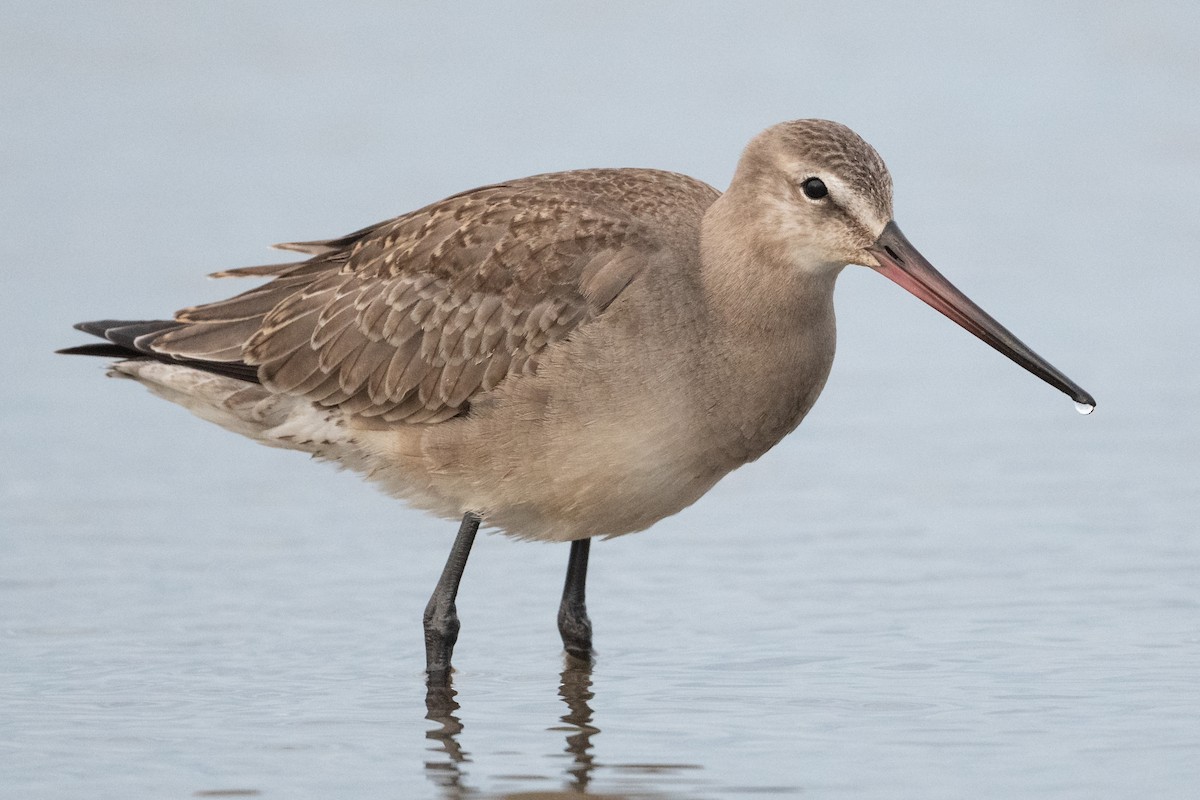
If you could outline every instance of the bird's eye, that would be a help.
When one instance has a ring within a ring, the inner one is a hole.
[[[801,187],[806,197],[813,200],[820,200],[828,195],[828,190],[824,182],[820,178],[812,177],[805,180],[801,185]]]

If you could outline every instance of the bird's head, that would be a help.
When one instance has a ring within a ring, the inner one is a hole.
[[[877,150],[846,126],[831,121],[810,119],[779,123],[756,136],[744,151],[727,194],[747,230],[755,261],[765,267],[808,275],[834,275],[849,263],[868,267],[889,278],[1021,366],[1072,397],[1082,410],[1090,410],[1096,403],[1089,394],[1031,350],[942,276],[903,235],[892,217],[892,179]]]

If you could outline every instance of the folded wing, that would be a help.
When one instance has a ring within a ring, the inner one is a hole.
[[[390,422],[438,422],[465,412],[472,400],[513,375],[536,370],[540,354],[601,313],[635,280],[655,251],[666,245],[647,223],[658,214],[694,210],[696,221],[717,194],[711,187],[680,175],[644,170],[595,170],[542,176],[476,189],[339,239],[283,246],[314,255],[304,262],[225,271],[217,276],[269,276],[272,281],[229,299],[178,311],[175,325],[138,342],[156,353],[191,362],[242,363],[257,370],[258,379],[273,391],[307,397],[318,403]]]

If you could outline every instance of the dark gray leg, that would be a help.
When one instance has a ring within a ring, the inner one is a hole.
[[[427,683],[432,686],[449,685],[451,666],[451,656],[461,626],[456,613],[455,600],[467,559],[481,520],[477,514],[468,512],[464,516],[443,572],[424,612],[424,626],[427,663]]]
[[[558,625],[566,652],[573,657],[590,663],[592,657],[592,626],[586,610],[585,597],[585,588],[590,539],[580,539],[572,542],[563,594],[558,617]]]

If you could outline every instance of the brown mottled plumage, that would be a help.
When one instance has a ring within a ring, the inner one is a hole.
[[[639,273],[649,255],[664,244],[663,230],[679,225],[681,210],[697,220],[719,194],[709,186],[682,175],[652,170],[591,170],[536,176],[465,192],[337,240],[280,245],[316,255],[304,263],[224,271],[217,276],[273,276],[274,281],[230,299],[182,310],[174,318],[181,324],[142,342],[159,353],[200,361],[241,361],[257,367],[261,383],[275,392],[302,396],[350,414],[390,422],[435,423],[465,412],[472,397],[492,389],[509,375],[535,371],[540,353],[601,313]]]

